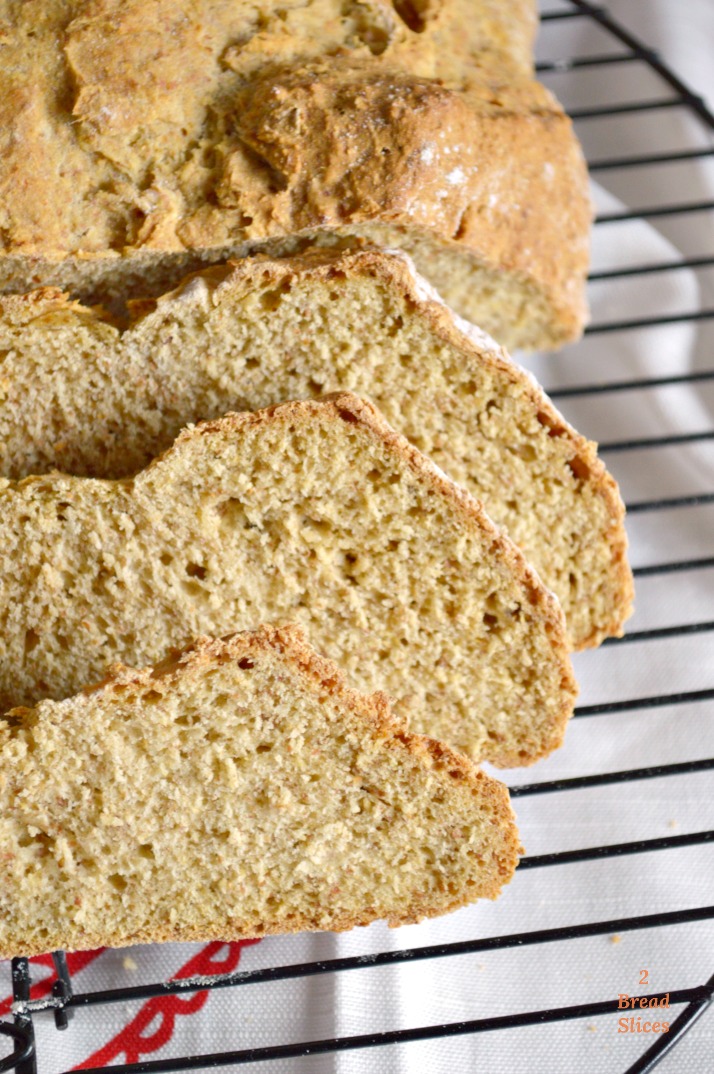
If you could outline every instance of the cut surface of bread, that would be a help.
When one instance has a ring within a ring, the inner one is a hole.
[[[622,501],[594,446],[574,432],[528,375],[484,334],[455,319],[414,274],[406,257],[384,252],[342,252],[322,250],[280,259],[248,259],[192,276],[177,291],[134,309],[135,321],[122,332],[98,312],[81,306],[52,290],[0,298],[0,351],[4,352],[0,401],[0,474],[15,479],[57,468],[75,475],[116,478],[132,475],[170,445],[186,423],[217,417],[233,409],[253,409],[345,389],[371,397],[391,424],[476,497],[519,546],[564,607],[570,641],[577,649],[621,632],[632,601],[632,581],[627,563]]]
[[[165,0],[54,0],[39,5],[0,0],[4,47],[0,104],[0,289],[21,293],[39,284],[59,286],[85,301],[120,305],[129,297],[161,293],[199,265],[261,250],[285,254],[307,241],[387,244],[406,249],[451,305],[509,345],[550,348],[578,336],[586,316],[584,294],[591,210],[584,162],[570,123],[553,97],[531,77],[534,6],[531,1],[445,0],[427,4],[384,0],[305,0],[301,3],[195,0],[188,7]]]
[[[0,957],[174,940],[230,940],[306,930],[342,930],[383,918],[395,926],[442,914],[481,897],[495,898],[516,867],[519,843],[506,788],[439,743],[406,733],[383,695],[364,696],[348,688],[335,664],[316,655],[299,630],[282,628],[235,635],[220,641],[203,638],[158,666],[140,671],[119,665],[103,683],[63,702],[42,701],[35,709],[17,709],[0,718]]]
[[[386,689],[414,727],[469,753],[504,765],[529,763],[560,744],[575,695],[561,609],[509,539],[499,532],[477,503],[386,424],[374,407],[350,394],[224,417],[186,430],[166,454],[133,479],[113,482],[51,474],[0,487],[4,537],[0,551],[0,702],[6,707],[71,696],[117,659],[134,665],[152,663],[169,647],[205,633],[216,635],[289,620],[304,626],[314,646],[338,662],[360,690]]]

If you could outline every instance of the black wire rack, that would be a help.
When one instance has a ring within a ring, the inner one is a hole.
[[[14,1051],[0,1062],[0,1072],[15,1070],[19,1074],[37,1074],[38,1060],[33,1019],[40,1010],[52,1009],[56,1030],[68,1030],[71,1017],[89,1018],[89,1007],[199,991],[243,988],[263,983],[338,974],[371,968],[516,948],[568,943],[576,939],[700,923],[714,919],[714,904],[684,909],[400,950],[224,974],[199,982],[180,979],[119,989],[75,992],[65,955],[58,951],[52,955],[55,973],[50,996],[32,998],[31,963],[21,957],[12,961],[13,1021],[0,1022],[0,1033]],[[656,77],[659,90],[646,99],[568,108],[582,135],[592,120],[682,108],[700,125],[700,140],[695,146],[663,152],[660,146],[633,155],[591,159],[592,175],[692,164],[714,154],[714,117],[700,97],[690,91],[657,54],[616,22],[605,9],[581,0],[552,0],[551,9],[542,12],[542,34],[566,20],[591,20],[609,43],[605,52],[538,63],[540,77],[619,65],[638,65]],[[400,1030],[133,1063],[111,1068],[121,1074],[146,1074],[248,1064],[386,1046],[596,1017],[617,1011],[616,995],[603,1000]],[[529,856],[522,858],[518,872],[684,847],[714,843],[714,829]],[[692,774],[714,769],[714,757],[513,786],[513,798],[569,793],[580,789]],[[661,1034],[623,1074],[646,1074],[683,1039],[714,999],[714,976],[668,993],[671,1006],[681,1008],[667,1035]],[[550,390],[550,395],[566,408],[572,400],[590,401],[623,393],[714,382],[714,368],[704,368],[664,375],[610,379]],[[583,705],[574,713],[579,720],[627,712],[643,712],[667,706],[712,704],[714,687]],[[674,201],[600,213],[595,226],[610,229],[639,219],[664,221],[714,212],[714,200]],[[590,281],[647,279],[655,274],[686,269],[697,271],[714,267],[714,254],[684,251],[681,259],[594,271]],[[586,332],[590,336],[654,329],[668,324],[707,321],[714,318],[713,307],[678,313],[646,312],[643,316],[593,323]],[[605,456],[714,440],[714,429],[668,435],[613,440],[600,445]],[[714,631],[714,620],[635,631],[604,644],[620,646]],[[714,492],[707,491],[629,503],[629,515],[702,507],[714,503]],[[714,553],[636,567],[636,578],[651,578],[714,568]],[[648,992],[649,1000],[666,995]]]

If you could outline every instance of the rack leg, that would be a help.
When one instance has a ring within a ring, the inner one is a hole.
[[[31,1015],[19,1013],[14,1018],[16,1028],[31,1047],[30,1055],[19,1062],[15,1068],[17,1074],[37,1074],[34,1028]],[[14,958],[12,962],[13,993],[15,1002],[27,1002],[30,998],[31,979],[28,958]]]
[[[52,956],[58,979],[53,986],[52,995],[62,1000],[67,1005],[72,998],[72,985],[65,953],[61,951],[55,951]],[[69,1021],[73,1016],[74,1012],[63,1007],[54,1009],[55,1026],[59,1031],[68,1028]]]

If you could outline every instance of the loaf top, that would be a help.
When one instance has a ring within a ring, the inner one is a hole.
[[[484,263],[531,278],[548,290],[555,307],[570,310],[569,332],[583,317],[582,284],[586,268],[589,209],[583,160],[566,117],[549,93],[526,75],[525,43],[532,35],[532,5],[442,0],[423,10],[421,4],[380,0],[309,0],[301,4],[200,0],[178,5],[165,0],[72,0],[39,5],[7,0],[1,4],[2,64],[0,108],[0,250],[25,260],[25,272],[6,285],[30,287],[27,260],[152,258],[189,251],[222,251],[238,243],[257,245],[305,231],[382,225],[409,229],[473,250]]]
[[[493,115],[539,108],[557,111],[545,91],[529,82],[498,86],[470,63],[501,22],[495,2],[483,4],[483,19],[463,0],[444,0],[417,34],[389,3],[325,0],[296,4],[200,0],[180,5],[164,0],[80,0],[32,5],[6,0],[2,5],[2,93],[0,97],[0,187],[3,217],[0,230],[6,249],[49,255],[114,251],[147,246],[156,249],[219,245],[237,234],[265,235],[276,221],[291,232],[310,222],[309,200],[318,199],[329,217],[344,216],[346,205],[333,205],[340,178],[345,181],[366,150],[371,162],[362,179],[377,184],[394,168],[394,159],[379,161],[381,149],[411,161],[409,190],[402,199],[450,217],[474,148],[464,143],[470,108]],[[331,173],[327,188],[306,181],[315,167]],[[502,61],[503,79],[513,77],[506,50],[485,53]],[[432,189],[450,173],[443,207]],[[398,127],[403,144],[389,142]],[[454,154],[454,163],[436,157]],[[359,215],[370,215],[366,202]]]
[[[506,788],[439,743],[407,733],[383,695],[366,696],[349,689],[337,666],[314,653],[296,627],[286,627],[216,639],[204,637],[150,669],[115,667],[102,683],[62,702],[42,701],[35,710],[17,709],[0,719],[0,957],[168,940],[225,940],[310,929],[345,929],[385,917],[395,926],[446,912],[480,897],[494,898],[513,873],[520,847]]]

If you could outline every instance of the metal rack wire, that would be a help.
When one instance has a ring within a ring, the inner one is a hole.
[[[569,109],[576,123],[622,115],[681,108],[696,116],[709,144],[668,152],[654,151],[625,157],[595,159],[589,163],[592,174],[691,162],[713,155],[714,118],[702,99],[692,93],[653,51],[616,23],[604,9],[582,0],[560,0],[560,7],[542,14],[543,30],[564,20],[591,19],[617,46],[617,51],[539,63],[541,76],[620,64],[644,64],[673,94],[625,103]],[[714,904],[669,912],[627,917],[395,951],[232,973],[201,981],[200,989],[236,989],[267,982],[365,970],[365,966],[385,966],[528,946],[567,943],[575,939],[630,931],[660,929],[714,919]],[[415,1028],[186,1057],[141,1062],[111,1068],[124,1074],[187,1070],[303,1057],[593,1017],[617,1010],[617,998]],[[0,1071],[37,1074],[33,1015],[51,1007],[57,1030],[67,1029],[71,1016],[88,1017],[87,1007],[198,991],[197,981],[181,979],[108,991],[75,992],[65,955],[54,953],[55,978],[33,987],[28,960],[13,960],[14,1021],[0,1023],[0,1032],[15,1051],[0,1062]],[[520,871],[704,844],[714,842],[714,829],[529,856],[521,859]],[[515,798],[567,792],[585,788],[697,773],[714,769],[714,757],[520,785],[511,790]],[[714,975],[708,981],[670,992],[670,1005],[683,1007],[668,1032],[651,1045],[624,1074],[645,1074],[676,1046],[714,999]],[[551,396],[567,407],[568,401],[714,381],[714,369],[698,369],[687,373],[612,380],[550,389]],[[714,701],[714,687],[623,699],[581,706],[574,715],[580,720],[616,713]],[[675,218],[714,211],[714,201],[698,200],[601,213],[597,227],[614,227],[626,221]],[[680,322],[708,321],[714,317],[714,309],[655,314],[592,324],[588,335],[630,332]],[[693,254],[680,260],[602,270],[591,274],[591,281],[643,278],[666,271],[714,267],[714,255]],[[608,455],[714,440],[714,429],[662,436],[611,440],[600,447]],[[618,646],[714,631],[714,620],[639,630],[605,644]],[[714,504],[714,491],[638,501],[627,506],[631,515]],[[646,578],[714,567],[714,554],[641,566],[634,571],[637,578]]]

